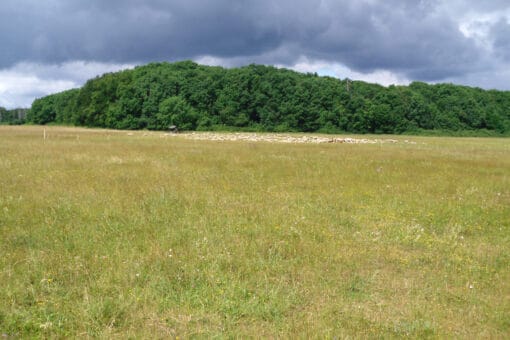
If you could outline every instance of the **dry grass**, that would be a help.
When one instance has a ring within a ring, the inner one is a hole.
[[[251,336],[258,337],[415,337],[506,338],[510,336],[510,139],[404,138],[417,142],[373,145],[327,144],[318,145],[196,141],[154,133],[47,127],[47,139],[43,141],[43,127],[0,127],[0,333],[16,337],[213,337]]]

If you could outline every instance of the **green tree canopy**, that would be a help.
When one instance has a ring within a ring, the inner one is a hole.
[[[272,131],[305,131],[375,133],[399,133],[438,129],[445,131],[485,130],[501,134],[510,134],[510,91],[487,91],[477,88],[447,84],[431,85],[417,81],[407,86],[382,86],[368,83],[300,73],[268,66],[254,65],[229,69],[199,65],[190,61],[173,63],[153,63],[130,70],[107,74],[90,80],[81,88],[63,92],[35,100],[27,117],[28,122],[39,124],[56,123],[123,129],[150,129],[165,130],[170,125],[175,125],[182,130],[226,128]]]

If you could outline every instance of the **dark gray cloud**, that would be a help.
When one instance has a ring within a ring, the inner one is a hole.
[[[383,1],[376,3],[358,3],[349,6],[339,5],[332,7],[330,13],[336,13],[336,19],[329,26],[327,30],[302,46],[310,48],[308,53],[327,59],[338,59],[353,69],[365,72],[377,69],[386,69],[404,73],[410,77],[429,80],[438,79],[462,73],[475,66],[479,57],[478,49],[472,40],[466,37],[460,32],[456,23],[447,16],[434,13],[432,4],[418,1],[410,1],[398,7],[397,1]]]
[[[208,55],[220,57],[257,56],[284,46],[293,51],[283,56],[288,59],[274,61],[288,64],[301,55],[342,62],[358,71],[370,71],[376,69],[388,69],[400,71],[419,78],[434,78],[461,73],[475,64],[478,57],[476,46],[459,32],[457,24],[449,17],[435,12],[436,1],[342,1],[296,0],[272,1],[220,0],[212,1],[180,0],[174,1],[98,0],[74,1],[4,0],[0,6],[1,21],[0,26],[2,51],[0,57],[0,67],[7,67],[21,60],[57,63],[73,60],[91,60],[109,62],[141,62],[153,60],[171,60]]]
[[[1,0],[0,7],[0,70],[9,70],[23,62],[27,65],[72,65],[75,61],[113,65],[143,63],[147,61],[214,58],[230,65],[238,65],[252,62],[293,66],[304,58],[312,62],[342,65],[359,74],[367,74],[383,70],[407,79],[437,81],[467,77],[473,81],[473,74],[488,74],[506,66],[510,61],[510,5],[507,0],[478,1],[468,0],[278,0]],[[463,20],[471,20],[466,27],[479,32],[468,34],[460,29]]]
[[[7,0],[7,4],[0,5],[0,14],[2,18],[13,18],[0,23],[2,34],[0,43],[7,47],[0,57],[0,66],[6,67],[19,60],[33,60],[50,63],[72,60],[90,60],[123,62],[191,58],[198,55],[207,54],[219,56],[254,55],[278,46],[283,38],[275,25],[267,25],[260,20],[264,13],[264,7],[253,1],[253,5],[245,2],[227,1],[78,1],[71,2],[65,1],[42,2],[38,1],[16,1],[16,6],[12,5],[14,1]]]
[[[505,20],[499,20],[492,28],[492,34],[494,38],[493,43],[493,48],[496,55],[497,56],[510,63],[510,24]]]

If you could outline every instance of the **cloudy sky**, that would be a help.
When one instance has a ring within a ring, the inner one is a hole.
[[[259,63],[345,78],[357,79],[384,84],[406,84],[414,80],[433,82],[450,82],[488,88],[510,90],[510,0],[201,0],[0,0],[0,107],[29,107],[34,98],[81,85],[88,79],[100,74],[154,61],[172,61],[190,59],[208,65],[236,66]]]

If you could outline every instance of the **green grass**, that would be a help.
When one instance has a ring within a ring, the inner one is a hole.
[[[104,337],[108,338],[227,337],[319,337],[508,338],[510,334],[510,139],[391,137],[414,140],[418,144],[346,144],[296,145],[261,143],[194,141],[154,133],[46,127],[48,138],[43,142],[43,127],[0,127],[0,333],[11,337]]]

